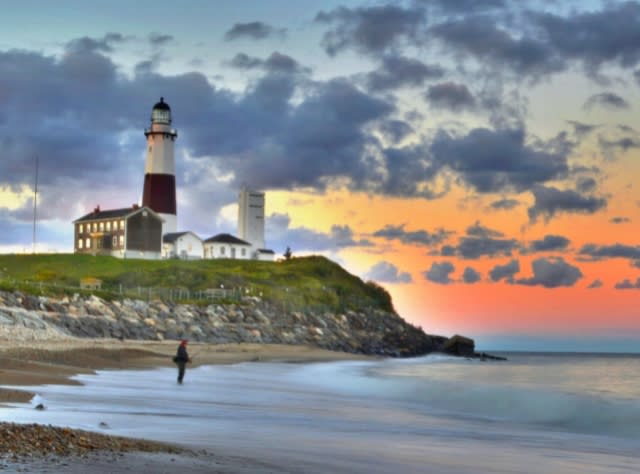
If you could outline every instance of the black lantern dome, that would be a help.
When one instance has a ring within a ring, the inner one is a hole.
[[[168,104],[164,102],[164,98],[162,96],[159,101],[153,106],[151,118],[152,123],[158,123],[171,124],[171,110]]]

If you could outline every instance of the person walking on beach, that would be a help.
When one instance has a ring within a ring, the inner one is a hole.
[[[185,339],[181,341],[178,347],[176,355],[173,360],[178,366],[178,374],[177,383],[182,384],[185,373],[186,363],[191,361],[187,351],[187,345],[188,341]]]

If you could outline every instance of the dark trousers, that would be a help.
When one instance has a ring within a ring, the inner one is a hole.
[[[177,362],[178,368],[178,380],[177,378],[178,383],[182,383],[185,374],[186,362],[184,361],[179,361]]]

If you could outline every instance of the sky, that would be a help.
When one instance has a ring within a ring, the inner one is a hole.
[[[36,249],[42,252],[72,252],[74,220],[99,205],[103,209],[126,207],[141,200],[146,144],[144,134],[153,104],[162,96],[171,107],[178,138],[175,145],[179,230],[192,230],[204,239],[221,232],[236,233],[237,194],[242,185],[266,192],[266,245],[280,255],[290,246],[294,256],[322,254],[364,279],[377,282],[391,293],[398,314],[431,334],[472,336],[480,349],[640,351],[640,191],[635,183],[640,175],[640,1],[415,0],[395,1],[308,0],[232,1],[45,2],[25,0],[20,3],[0,1],[3,13],[0,47],[0,252],[32,252],[35,160],[39,161]]]

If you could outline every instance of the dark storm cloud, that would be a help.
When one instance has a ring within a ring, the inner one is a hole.
[[[440,255],[445,256],[458,256],[465,259],[477,259],[481,257],[511,256],[512,252],[519,247],[518,242],[514,239],[503,239],[503,233],[490,229],[477,222],[466,229],[466,236],[460,238],[457,245],[445,245],[440,250]]]
[[[394,144],[401,142],[406,137],[414,132],[413,128],[406,122],[398,120],[387,120],[380,124],[379,130],[387,140]]]
[[[232,41],[237,39],[246,38],[256,40],[260,40],[275,36],[282,37],[286,35],[286,29],[279,29],[260,21],[253,21],[255,22],[241,23],[237,23],[229,30],[225,33],[224,37],[226,41]]]
[[[593,125],[571,120],[567,121],[567,123],[572,126],[575,134],[580,138],[584,137],[589,134],[593,131],[598,128],[598,125]]]
[[[63,176],[71,176],[81,179],[87,176],[104,174],[105,169],[120,166],[126,170],[128,163],[116,135],[133,122],[129,104],[134,101],[125,84],[121,82],[112,61],[96,51],[95,47],[79,46],[78,42],[71,42],[65,53],[60,59],[22,51],[0,52],[0,87],[3,97],[0,107],[0,115],[13,118],[3,124],[0,142],[3,158],[0,162],[0,183],[32,182],[34,157],[39,156],[42,169],[41,182],[46,186]]]
[[[546,235],[543,239],[539,240],[535,240],[531,242],[527,249],[528,252],[540,252],[559,251],[563,251],[567,249],[570,243],[570,240],[563,236],[555,235]]]
[[[124,42],[128,39],[120,33],[111,32],[106,34],[101,38],[82,37],[74,39],[68,42],[66,46],[67,51],[76,53],[89,52],[93,52],[108,53],[113,52],[113,48],[115,44],[119,44]]]
[[[510,283],[513,283],[515,274],[519,272],[520,268],[518,260],[515,259],[504,265],[496,265],[490,270],[489,275],[490,279],[494,282],[502,281],[503,279]]]
[[[464,283],[468,284],[472,284],[478,282],[481,278],[481,274],[477,271],[470,267],[466,267],[463,273],[463,279]]]
[[[599,279],[597,279],[590,283],[587,288],[590,289],[595,289],[600,288],[603,286],[603,282]]]
[[[233,67],[239,69],[252,69],[261,67],[265,63],[262,59],[255,57],[251,57],[244,53],[237,53],[229,62],[228,64]]]
[[[269,246],[273,248],[284,249],[289,245],[294,252],[335,251],[350,247],[368,247],[372,244],[365,240],[358,240],[354,239],[352,229],[348,226],[333,225],[329,233],[323,233],[304,227],[290,227],[290,217],[286,214],[273,214],[267,217],[265,225],[265,234],[269,236]]]
[[[628,279],[624,279],[624,280],[615,284],[615,289],[625,290],[628,289],[640,289],[640,278],[638,278],[635,283]]]
[[[466,85],[452,82],[445,82],[430,86],[427,90],[425,96],[431,107],[450,110],[456,112],[467,109],[468,111],[476,107],[476,100],[469,90]]]
[[[439,263],[433,262],[431,268],[423,273],[424,278],[429,281],[440,284],[448,284],[453,282],[449,276],[456,268],[449,262],[443,262]]]
[[[505,198],[497,201],[492,202],[490,205],[491,208],[497,210],[510,210],[514,208],[520,204],[519,200]]]
[[[616,150],[621,150],[625,152],[631,149],[640,148],[640,139],[637,137],[623,137],[615,139],[609,139],[600,135],[598,138],[598,142],[604,156],[609,159],[616,159]]]
[[[485,226],[481,225],[479,221],[476,221],[473,225],[469,226],[466,230],[466,234],[469,236],[483,238],[487,239],[492,238],[499,237],[503,237],[504,235],[503,233],[489,228]]]
[[[608,92],[591,95],[587,100],[584,105],[584,109],[590,109],[596,107],[602,107],[612,109],[626,109],[630,108],[630,104],[626,100],[620,96],[614,93]]]
[[[370,91],[384,91],[392,89],[397,89],[401,87],[417,87],[423,85],[426,80],[433,79],[440,79],[444,74],[444,69],[437,65],[428,65],[418,60],[401,56],[387,55],[383,57],[381,66],[376,70],[367,74],[367,83]]]
[[[566,66],[562,58],[555,52],[551,46],[543,41],[520,34],[516,36],[497,26],[497,22],[491,16],[479,15],[477,16],[459,17],[434,25],[430,29],[431,35],[440,41],[446,50],[452,49],[461,54],[469,55],[484,63],[491,64],[496,67],[506,67],[518,74],[536,77],[564,70]]]
[[[354,49],[360,52],[377,55],[404,43],[416,43],[421,35],[425,17],[423,8],[405,8],[394,5],[384,5],[351,9],[344,7],[340,7],[328,12],[319,12],[314,19],[318,23],[329,25],[330,29],[324,34],[322,44],[327,54],[333,56],[346,49]]]
[[[584,196],[577,192],[572,190],[561,190],[551,187],[539,186],[535,186],[532,190],[535,200],[534,205],[528,209],[528,213],[530,221],[535,222],[541,215],[547,221],[554,217],[557,213],[573,213],[592,214],[606,207],[607,203],[607,199],[588,196]]]
[[[163,46],[174,41],[174,37],[172,35],[159,33],[155,32],[151,32],[148,37],[149,42],[154,46]]]
[[[365,279],[383,283],[411,283],[412,279],[411,274],[407,272],[400,272],[394,264],[385,261],[381,261],[372,266],[368,272],[364,276]]]
[[[609,221],[610,223],[617,224],[622,224],[631,222],[631,221],[628,217],[616,216],[617,217],[612,217]]]
[[[449,190],[449,181],[445,182],[443,187],[439,189],[432,185],[439,170],[428,160],[429,152],[426,146],[421,143],[417,145],[409,145],[402,147],[390,147],[382,150],[383,163],[372,163],[373,168],[370,169],[370,175],[372,179],[368,186],[368,191],[402,197],[421,197],[425,199],[436,199],[445,195]],[[371,175],[371,170],[377,171],[377,175]],[[375,170],[378,165],[382,166],[381,170]]]
[[[562,258],[550,259],[540,258],[532,262],[533,277],[517,280],[516,283],[529,286],[542,286],[546,288],[571,287],[583,276],[579,268],[565,262]]]
[[[439,229],[432,233],[424,230],[412,231],[405,231],[404,224],[399,226],[388,225],[381,229],[374,232],[373,237],[383,238],[387,240],[397,240],[405,244],[412,245],[433,246],[441,243],[451,235],[452,233],[443,229]]]
[[[512,190],[521,191],[529,189],[535,185],[550,180],[564,177],[568,173],[567,157],[571,147],[561,146],[553,149],[553,144],[525,145],[525,133],[523,129],[494,131],[483,128],[476,128],[464,136],[454,136],[444,131],[439,131],[431,145],[434,165],[440,168],[449,168],[458,173],[465,182],[480,192],[496,192]]]
[[[640,69],[634,71],[633,75],[637,83],[640,85]]]
[[[363,157],[364,151],[370,143],[370,138],[363,128],[371,122],[386,117],[394,108],[384,101],[366,95],[347,82],[339,80],[318,84],[315,92],[294,107],[289,102],[295,86],[290,80],[279,76],[269,80],[272,84],[266,89],[260,82],[253,92],[244,97],[238,112],[248,108],[246,117],[252,117],[251,128],[247,132],[259,142],[254,144],[242,137],[239,130],[231,131],[232,135],[242,140],[242,146],[235,152],[241,152],[243,147],[252,156],[235,161],[228,161],[222,166],[230,166],[238,176],[254,176],[257,182],[252,186],[265,187],[275,187],[310,186],[324,188],[327,178],[350,176],[354,187],[363,187],[373,171],[371,165]],[[209,136],[203,153],[215,151],[216,145],[215,137]],[[283,92],[274,98],[270,90],[275,86]],[[275,100],[277,108],[265,109],[263,105]],[[270,162],[269,168],[260,165],[266,160]],[[256,173],[256,169],[262,169],[261,173]]]
[[[535,23],[542,28],[546,40],[553,50],[567,59],[580,60],[588,70],[594,71],[605,63],[614,63],[624,68],[634,67],[640,59],[640,3],[628,1],[605,3],[601,10],[595,10],[582,13],[573,12],[565,17],[550,13],[533,13],[532,17]]]
[[[565,71],[572,64],[582,65],[592,79],[602,80],[599,71],[603,64],[616,64],[624,68],[636,67],[640,59],[640,5],[636,2],[611,2],[598,9],[585,12],[572,11],[567,14],[557,14],[540,11],[528,10],[524,19],[519,19],[504,8],[492,11],[487,7],[483,13],[475,13],[471,7],[464,10],[464,14],[444,15],[446,19],[430,25],[429,34],[440,42],[444,51],[459,59],[471,57],[484,65],[491,65],[493,72],[502,72],[506,69],[514,73],[519,80],[523,77],[538,79],[551,74]],[[484,6],[484,2],[477,2],[479,6]],[[453,14],[454,6],[449,9]]]
[[[481,257],[511,256],[512,252],[518,248],[518,242],[514,239],[500,239],[481,237],[461,237],[457,246],[447,245],[442,247],[441,252],[441,256],[458,256],[465,259],[477,259]]]
[[[504,8],[506,3],[502,0],[435,0],[415,0],[415,4],[423,5],[428,8],[438,9],[442,13],[461,13],[480,12]]]
[[[267,59],[263,60],[256,57],[251,57],[244,53],[238,53],[227,63],[232,67],[245,70],[261,68],[269,72],[289,74],[309,72],[309,69],[301,66],[294,58],[276,51],[271,54]]]
[[[589,177],[582,177],[578,179],[576,187],[578,192],[582,193],[586,193],[594,191],[597,185],[596,179]]]
[[[616,258],[622,258],[640,260],[640,246],[633,246],[616,243],[617,244],[600,246],[595,244],[587,244],[582,247],[579,252],[580,255],[587,256],[593,259]]]

